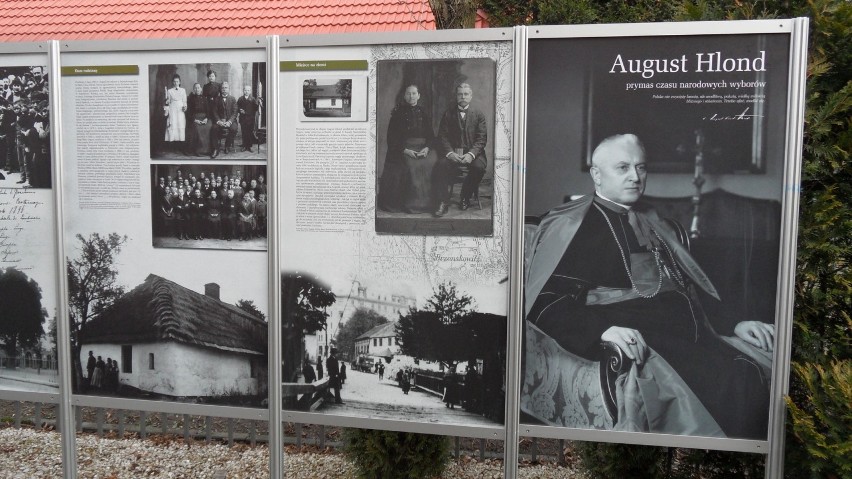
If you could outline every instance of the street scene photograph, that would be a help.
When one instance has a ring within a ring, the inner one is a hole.
[[[477,311],[477,300],[450,282],[441,283],[426,297],[404,286],[394,291],[381,287],[373,288],[358,281],[351,282],[348,288],[337,291],[311,275],[286,271],[282,276],[283,351],[284,379],[283,390],[285,409],[358,417],[473,425],[498,425],[503,423],[506,317]]]

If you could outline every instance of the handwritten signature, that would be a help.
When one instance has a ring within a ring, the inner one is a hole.
[[[744,111],[736,115],[720,115],[715,113],[709,117],[703,117],[702,120],[709,121],[740,121],[749,120],[753,118],[763,118],[763,115],[749,114],[748,113],[751,107],[747,107]]]

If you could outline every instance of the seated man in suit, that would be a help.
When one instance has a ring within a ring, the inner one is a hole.
[[[433,171],[432,188],[433,201],[437,203],[433,216],[441,217],[447,214],[450,202],[450,192],[449,187],[454,177],[458,175],[460,168],[466,167],[468,171],[461,188],[460,210],[469,209],[470,201],[477,191],[486,169],[487,159],[485,152],[487,141],[487,124],[485,116],[481,111],[470,106],[473,96],[472,87],[466,83],[460,83],[456,89],[456,105],[445,112],[441,119],[437,137],[438,157]]]
[[[223,82],[220,98],[216,101],[213,115],[214,121],[213,135],[215,135],[213,139],[216,145],[210,158],[214,158],[219,154],[218,140],[223,134],[225,137],[225,154],[229,153],[233,149],[234,139],[238,128],[237,119],[238,111],[236,99],[230,95],[229,83]]]
[[[647,179],[644,147],[634,134],[607,137],[594,151],[590,173],[595,186],[595,194],[554,208],[543,217],[535,233],[526,239],[532,251],[526,285],[526,318],[570,353],[592,360],[600,359],[600,342],[613,342],[640,368],[652,350],[659,354],[682,378],[728,437],[765,439],[767,432],[769,382],[758,365],[720,339],[717,334],[735,335],[754,346],[766,350],[773,349],[774,326],[756,321],[741,321],[730,331],[715,331],[705,317],[698,299],[698,289],[719,301],[716,289],[688,251],[678,242],[674,231],[641,201]]]

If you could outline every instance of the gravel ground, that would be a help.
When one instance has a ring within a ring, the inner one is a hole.
[[[208,479],[259,479],[268,477],[268,450],[264,444],[254,447],[241,444],[229,447],[222,445],[197,442],[187,445],[182,439],[169,436],[153,436],[147,440],[99,438],[95,435],[86,434],[77,436],[78,462],[78,477],[96,479],[179,478]],[[0,433],[0,479],[61,478],[60,437],[56,432],[29,429],[1,428]],[[353,466],[344,456],[331,450],[321,451],[314,447],[288,447],[285,463],[285,475],[289,478],[323,479],[355,477]],[[460,460],[451,462],[442,479],[502,478],[502,462],[497,460],[480,461],[464,456]],[[521,465],[518,477],[542,479],[582,477],[574,469],[549,465]]]

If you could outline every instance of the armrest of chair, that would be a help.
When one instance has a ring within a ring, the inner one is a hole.
[[[600,377],[600,383],[604,404],[614,424],[618,422],[618,412],[616,394],[616,379],[630,369],[632,362],[616,344],[608,341],[600,342],[601,346]]]

